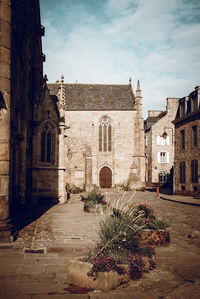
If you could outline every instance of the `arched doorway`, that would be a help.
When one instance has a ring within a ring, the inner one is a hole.
[[[100,187],[103,188],[111,188],[112,186],[112,172],[109,168],[105,166],[106,167],[104,167],[100,170],[99,177]]]

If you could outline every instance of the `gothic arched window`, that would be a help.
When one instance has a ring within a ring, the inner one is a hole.
[[[48,123],[46,123],[41,132],[41,162],[48,162],[53,164],[55,160],[55,132],[52,126]]]
[[[111,145],[111,126],[110,121],[107,117],[103,117],[105,118],[102,118],[99,124],[99,151],[105,151],[103,152],[110,151],[111,151],[112,146]]]

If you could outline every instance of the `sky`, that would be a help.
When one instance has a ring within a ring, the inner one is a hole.
[[[166,97],[176,97],[180,98],[186,96],[193,91],[195,86],[200,85],[200,0],[56,0],[40,0],[41,16],[42,25],[45,26],[45,35],[42,40],[43,46],[43,51],[46,56],[46,61],[44,65],[44,72],[47,76],[49,84],[55,82],[63,73],[66,83],[77,83],[122,84],[128,84],[131,77],[133,90],[136,90],[137,80],[140,80],[143,99],[143,118],[147,118],[147,110],[166,110]]]

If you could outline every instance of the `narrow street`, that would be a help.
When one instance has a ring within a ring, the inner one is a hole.
[[[83,204],[80,200],[80,195],[72,195],[68,204],[59,205],[55,205],[50,208],[36,220],[27,225],[21,230],[13,248],[0,247],[0,298],[27,298],[31,299],[42,298],[89,298],[93,299],[104,298],[160,298],[199,298],[200,288],[200,200],[184,197],[162,196],[176,200],[180,200],[198,205],[183,204],[164,200],[156,196],[155,192],[146,191],[136,193],[132,200],[134,202],[149,202],[155,209],[157,215],[170,219],[171,225],[169,229],[171,237],[171,241],[169,246],[161,247],[156,249],[156,268],[149,273],[144,274],[143,278],[138,281],[131,281],[128,285],[106,293],[89,292],[88,294],[70,294],[65,290],[68,280],[66,270],[66,264],[68,259],[75,258],[79,258],[87,253],[89,249],[94,246],[98,239],[98,228],[97,215],[90,213],[83,212]],[[123,195],[123,191],[112,191],[104,190],[105,197],[113,201]],[[130,198],[133,192],[126,192],[125,199]]]

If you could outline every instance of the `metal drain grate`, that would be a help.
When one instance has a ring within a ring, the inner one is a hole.
[[[24,248],[23,250],[25,254],[45,254],[46,252],[46,248],[34,249]]]

